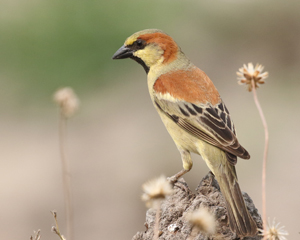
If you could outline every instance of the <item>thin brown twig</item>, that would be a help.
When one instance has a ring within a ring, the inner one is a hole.
[[[66,149],[67,120],[62,109],[62,107],[60,112],[59,133],[59,145],[61,158],[62,166],[62,173],[63,185],[64,199],[65,211],[65,215],[67,230],[67,236],[69,240],[73,240],[73,210],[71,186],[71,179],[69,167],[69,163],[66,156],[66,152],[65,147]]]
[[[269,136],[267,123],[263,113],[263,111],[258,100],[256,91],[255,84],[254,80],[252,79],[251,83],[252,83],[253,94],[255,103],[258,110],[264,127],[265,135],[265,145],[263,158],[262,177],[262,206],[263,224],[263,228],[265,232],[267,228],[266,203],[266,174],[267,156],[268,152]],[[266,240],[268,238],[267,237],[264,233],[264,238],[262,239]]]

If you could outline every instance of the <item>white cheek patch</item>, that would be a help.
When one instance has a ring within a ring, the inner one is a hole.
[[[144,49],[138,50],[132,54],[144,61],[145,64],[149,67],[150,67],[158,63],[162,63],[164,59],[163,54],[164,52],[159,46],[155,45],[149,45],[144,48]]]

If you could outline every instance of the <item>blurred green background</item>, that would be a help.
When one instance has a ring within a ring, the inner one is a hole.
[[[153,107],[149,97],[144,70],[131,60],[112,61],[111,57],[131,33],[148,28],[159,28],[171,35],[190,59],[210,76],[217,87],[228,107],[234,120],[240,141],[251,154],[251,161],[238,160],[237,170],[242,190],[248,192],[261,213],[261,171],[264,142],[264,134],[261,122],[251,94],[246,91],[246,87],[237,85],[236,72],[245,62],[262,63],[270,75],[265,84],[257,91],[269,125],[270,141],[267,176],[267,215],[280,221],[290,233],[289,239],[300,239],[299,217],[300,207],[299,169],[300,151],[299,145],[300,61],[300,1],[252,1],[248,0],[188,1],[171,0],[159,1],[123,1],[119,0],[105,1],[38,1],[0,0],[0,136],[0,187],[1,191],[0,210],[0,239],[28,239],[34,230],[42,229],[42,239],[58,239],[50,230],[54,223],[50,210],[57,209],[61,231],[65,233],[63,197],[57,133],[58,111],[52,100],[53,93],[60,87],[69,86],[73,88],[81,100],[80,112],[68,122],[68,150],[72,172],[76,239],[130,239],[138,231],[143,231],[146,209],[140,200],[141,186],[146,180],[162,174],[169,176],[181,169],[180,155]],[[184,177],[193,190],[209,170],[199,156],[193,155],[194,166],[191,172]]]

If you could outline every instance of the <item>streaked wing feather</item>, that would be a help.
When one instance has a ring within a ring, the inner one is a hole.
[[[155,97],[155,103],[157,107],[169,117],[179,126],[194,136],[211,144],[226,151],[228,160],[231,164],[235,164],[237,160],[236,156],[246,159],[250,158],[248,153],[239,143],[235,135],[235,129],[230,117],[227,109],[223,102],[222,102],[216,106],[204,106],[188,103],[181,101],[174,102],[172,101]]]

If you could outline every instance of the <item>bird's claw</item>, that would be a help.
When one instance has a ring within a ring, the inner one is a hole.
[[[179,179],[175,176],[171,176],[173,177],[168,177],[167,180],[168,181],[172,184],[176,183],[178,180]]]

